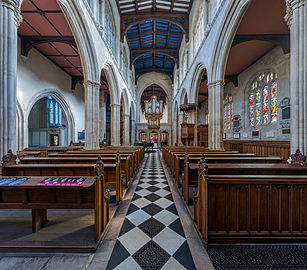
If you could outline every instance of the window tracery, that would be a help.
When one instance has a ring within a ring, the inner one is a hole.
[[[229,130],[233,128],[233,106],[232,97],[230,94],[229,96],[227,95],[224,101],[224,130]]]
[[[270,123],[277,122],[277,96],[278,92],[277,79],[277,74],[271,72],[263,73],[255,78],[250,86],[249,95],[249,125],[253,127],[256,126],[265,125]]]
[[[109,3],[107,2],[105,6],[105,38],[108,45],[115,58],[117,59],[117,43],[116,30],[113,16],[111,8]]]

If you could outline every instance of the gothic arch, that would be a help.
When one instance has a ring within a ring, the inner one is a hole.
[[[120,96],[118,83],[113,66],[111,63],[107,62],[108,63],[105,63],[102,69],[104,70],[109,86],[110,96],[111,100],[111,104],[120,104]]]
[[[21,150],[24,149],[27,141],[27,139],[25,136],[26,132],[25,121],[24,111],[22,106],[19,100],[17,99],[17,138],[17,150]]]
[[[196,67],[193,74],[193,77],[192,77],[190,89],[191,89],[190,95],[190,99],[187,99],[192,103],[198,103],[198,95],[199,91],[200,83],[202,76],[202,75],[206,69],[203,63],[199,63]]]
[[[127,91],[126,88],[124,88],[121,93],[121,99],[123,102],[123,113],[126,115],[130,114],[130,108],[129,104]]]
[[[183,88],[181,92],[181,94],[179,104],[180,105],[184,104],[185,97],[187,96],[187,100],[189,100],[189,97],[187,92],[185,88]]]
[[[57,1],[63,12],[71,29],[79,52],[83,70],[84,77],[84,81],[99,82],[100,75],[99,70],[97,59],[98,59],[95,48],[94,43],[93,36],[90,30],[86,28],[87,24],[82,13],[84,9],[81,5],[79,1],[73,1],[57,0]]]
[[[216,36],[216,40],[212,44],[212,48],[214,48],[211,54],[212,57],[209,62],[211,67],[211,71],[208,75],[208,82],[223,81],[228,57],[235,34],[244,15],[248,7],[252,0],[243,0],[241,1],[233,1],[226,7],[226,11],[221,12],[221,16],[224,20],[221,25],[217,31],[218,35]]]
[[[55,89],[45,89],[43,90],[38,92],[32,97],[30,102],[27,107],[25,115],[26,130],[27,130],[28,124],[28,120],[31,110],[35,104],[36,102],[45,97],[49,96],[53,98],[59,105],[63,111],[65,115],[67,122],[67,132],[68,144],[71,140],[74,141],[75,133],[75,122],[73,114],[71,109],[69,105],[66,101],[65,98],[59,90]]]

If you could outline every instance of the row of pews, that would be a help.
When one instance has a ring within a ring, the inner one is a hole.
[[[282,157],[259,157],[254,154],[242,154],[237,151],[214,151],[201,147],[164,147],[162,153],[163,157],[175,182],[180,189],[183,198],[186,203],[205,246],[209,244],[223,242],[272,242],[285,241],[306,242],[307,238],[307,173],[306,158],[298,151],[290,157],[288,165]]]
[[[15,155],[10,150],[7,155],[2,158],[2,175],[0,178],[0,209],[32,209],[32,231],[37,232],[43,225],[47,223],[47,209],[94,209],[95,213],[95,240],[97,244],[109,220],[110,194],[110,189],[115,189],[116,204],[119,204],[123,196],[124,188],[128,188],[138,168],[144,157],[144,147],[105,147],[99,150],[84,150],[78,146],[74,147],[61,147],[56,151],[55,147],[35,148],[29,148]],[[19,185],[2,185],[1,181],[11,180],[15,178]],[[26,181],[19,183],[22,179],[26,179]],[[74,181],[80,181],[77,186]],[[63,184],[61,181],[69,181]],[[48,185],[41,184],[46,182]]]

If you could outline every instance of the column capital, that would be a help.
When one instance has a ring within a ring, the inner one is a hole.
[[[110,106],[112,107],[119,108],[121,107],[121,104],[111,104]]]
[[[3,6],[4,6],[10,9],[14,12],[15,18],[15,22],[18,29],[19,26],[23,19],[21,15],[20,6],[19,0],[0,0],[1,3],[2,1]]]
[[[100,87],[100,82],[97,82],[89,80],[85,80],[85,84],[88,86],[96,87]]]
[[[225,84],[226,83],[222,80],[216,80],[218,81],[211,82],[207,84],[209,88],[210,87],[213,87],[218,86],[223,87]]]
[[[284,18],[287,23],[290,28],[292,24],[293,14],[294,10],[301,7],[305,5],[305,0],[286,0],[287,10],[286,9],[286,14]]]

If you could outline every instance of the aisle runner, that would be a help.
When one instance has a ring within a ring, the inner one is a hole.
[[[174,269],[178,270],[183,269],[195,269],[194,263],[187,242],[166,178],[157,153],[150,153],[146,164],[127,213],[125,219],[108,264],[107,269],[135,269]]]

